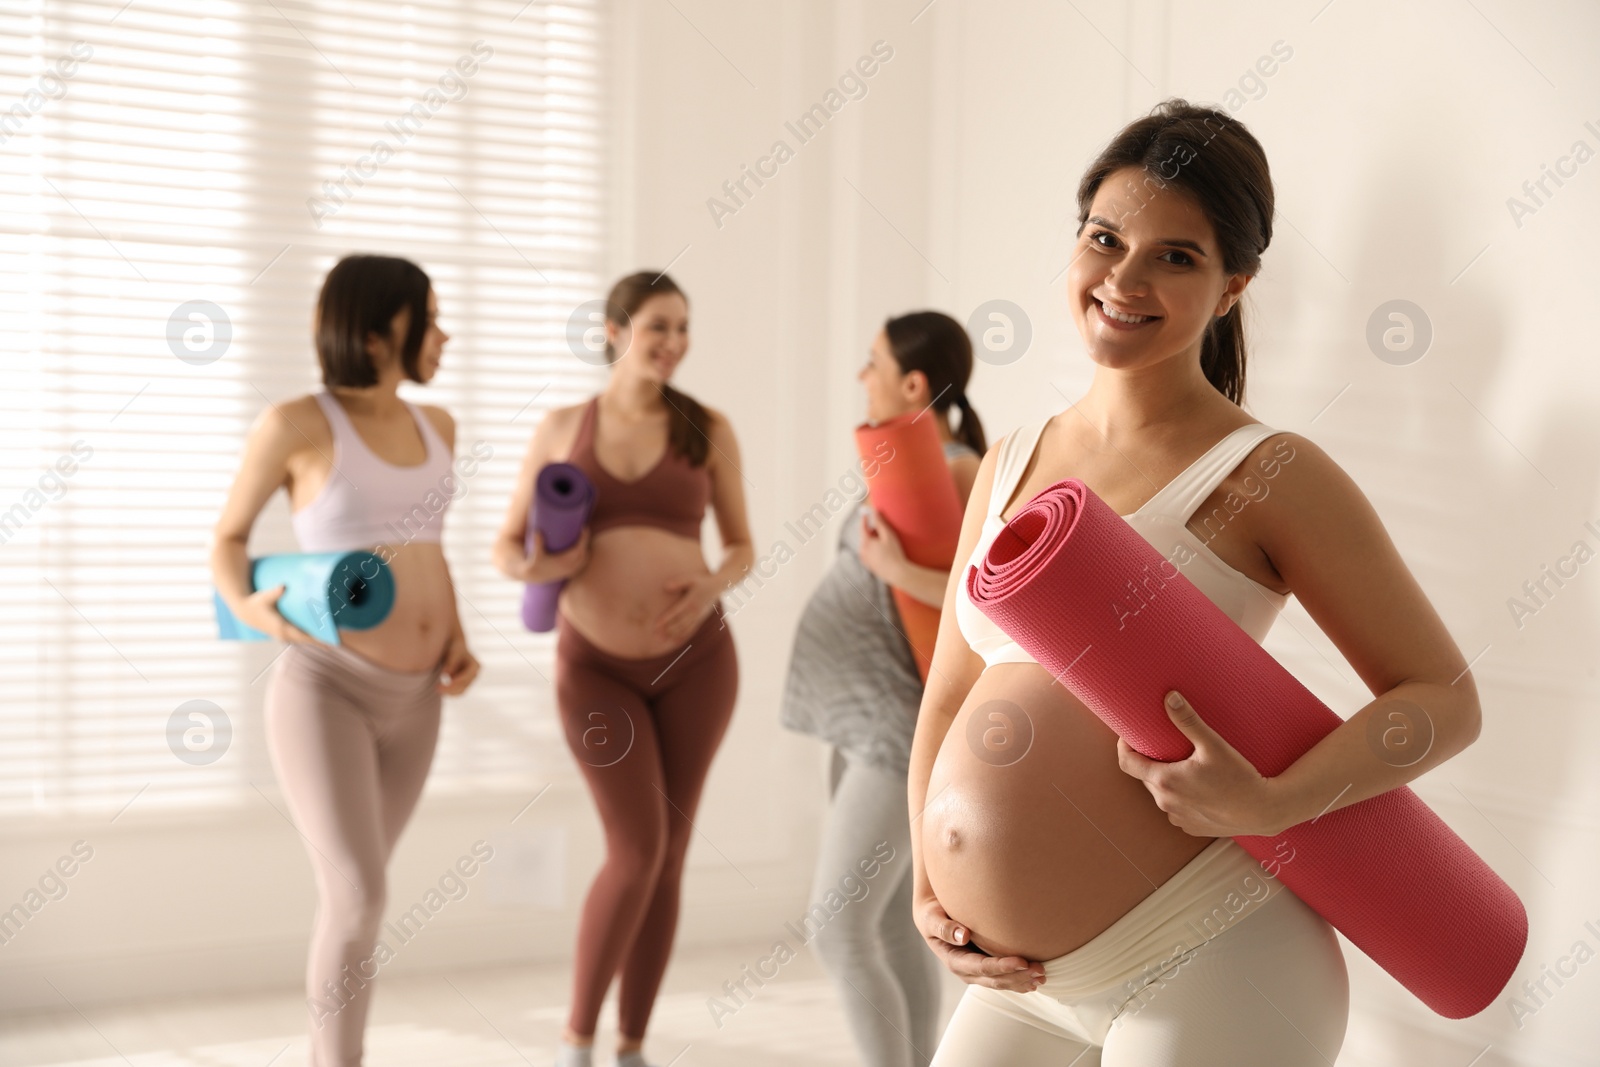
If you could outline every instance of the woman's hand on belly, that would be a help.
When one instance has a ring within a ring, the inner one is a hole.
[[[1118,737],[1118,762],[1123,771],[1141,780],[1155,802],[1172,824],[1190,835],[1209,837],[1252,835],[1273,836],[1297,822],[1288,815],[1275,778],[1263,777],[1254,766],[1205,722],[1179,693],[1176,709],[1168,702],[1163,705],[1175,726],[1194,744],[1194,750],[1187,758],[1170,763],[1149,759]]]
[[[663,639],[682,642],[705,620],[721,593],[717,579],[708,572],[690,574],[670,580],[663,587],[663,591],[674,598],[669,607],[655,619],[655,630]]]
[[[917,896],[914,905],[914,916],[918,928],[935,954],[951,972],[967,983],[1020,992],[1030,992],[1044,981],[1043,963],[1028,960],[1021,956],[991,956],[969,943],[967,931],[950,918],[931,891]]]
[[[657,655],[679,646],[693,627],[678,637],[665,636],[659,624],[664,617],[685,600],[685,591],[669,592],[670,585],[688,578],[699,580],[710,576],[699,542],[653,526],[621,526],[604,529],[592,539],[589,563],[568,581],[561,595],[560,607],[585,637],[609,654],[633,658]],[[693,621],[697,626],[706,616],[703,606]]]
[[[928,780],[928,800],[920,819],[920,853],[931,890],[968,933],[966,941],[993,955],[1049,960],[1084,944],[1117,920],[1210,842],[1173,827],[1142,785],[1117,766],[1116,734],[1036,663],[1006,663],[987,668],[974,683],[942,741]]]

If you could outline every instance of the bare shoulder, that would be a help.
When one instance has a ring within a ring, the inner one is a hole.
[[[721,411],[710,406],[702,404],[707,416],[708,435],[714,443],[721,445],[726,442],[732,442],[735,436],[731,421]]]
[[[575,443],[583,412],[593,398],[574,403],[550,408],[541,418],[530,437],[528,454],[540,463],[553,461],[557,458],[569,456]]]
[[[1233,473],[1232,477],[1244,495],[1264,497],[1276,494],[1300,511],[1307,505],[1345,507],[1362,494],[1355,482],[1324,449],[1307,437],[1295,432],[1281,432],[1265,438]]]
[[[1319,556],[1326,562],[1367,553],[1392,554],[1393,548],[1374,507],[1352,477],[1317,443],[1299,433],[1285,432],[1266,438],[1229,477],[1229,487],[1243,499],[1251,502],[1250,534],[1291,586],[1295,584],[1290,572],[1298,571],[1303,582],[1310,562]]]
[[[552,408],[545,413],[536,432],[544,435],[551,440],[570,442],[575,436],[585,410],[593,400],[592,398],[577,402]]]
[[[583,400],[549,409],[544,416],[544,421],[556,426],[567,424],[576,425],[585,409],[595,398],[591,397]]]
[[[453,443],[455,435],[455,420],[448,410],[440,406],[434,405],[418,405],[435,429],[439,432],[446,442]]]
[[[259,414],[252,428],[251,435],[258,435],[264,444],[286,453],[314,447],[324,450],[331,441],[332,430],[314,396],[307,394],[288,400],[269,402]]]

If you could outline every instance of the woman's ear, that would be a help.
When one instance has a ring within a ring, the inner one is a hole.
[[[1221,297],[1216,314],[1219,317],[1225,316],[1241,300],[1245,289],[1253,278],[1249,275],[1243,274],[1237,274],[1231,278]]]
[[[368,331],[365,344],[365,351],[375,367],[381,367],[390,359],[390,345],[388,339],[382,337],[374,331]]]
[[[365,349],[375,368],[397,361],[409,330],[410,320],[409,307],[403,307],[391,321],[390,336],[385,337],[374,331],[368,331],[365,344]]]
[[[924,404],[932,400],[931,388],[925,373],[920,370],[912,370],[902,377],[900,386],[903,396],[910,402],[916,402],[920,398]]]

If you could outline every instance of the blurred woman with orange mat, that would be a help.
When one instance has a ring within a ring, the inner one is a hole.
[[[875,1067],[918,1067],[927,1063],[937,1040],[939,967],[911,919],[910,831],[905,802],[910,746],[923,687],[891,589],[899,589],[934,607],[942,604],[950,572],[911,564],[894,532],[863,499],[843,525],[834,562],[805,607],[794,641],[781,712],[782,725],[832,744],[831,796],[811,897],[819,918],[812,937],[824,967],[836,981],[862,1061]],[[973,364],[972,344],[961,324],[937,311],[922,311],[890,319],[872,342],[870,358],[857,376],[866,388],[869,422],[920,413],[936,425],[958,498],[964,506],[987,442],[964,392]],[[952,407],[961,410],[956,430],[949,427]]]

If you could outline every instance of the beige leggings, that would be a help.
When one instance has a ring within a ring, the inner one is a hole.
[[[361,1063],[364,1026],[374,977],[387,954],[374,952],[385,903],[385,867],[397,839],[416,805],[432,760],[440,722],[441,698],[435,687],[439,671],[404,673],[381,667],[346,648],[319,644],[290,644],[274,667],[264,704],[267,744],[276,776],[312,863],[320,902],[310,947],[306,979],[312,1067],[354,1067]]]
[[[1348,1016],[1348,976],[1336,934],[1326,922],[1228,838],[1219,838],[1104,932],[1076,950],[1044,962],[1045,981],[1027,994],[968,984],[938,1047],[931,1067],[1185,1067],[1324,1067],[1338,1059]]]

